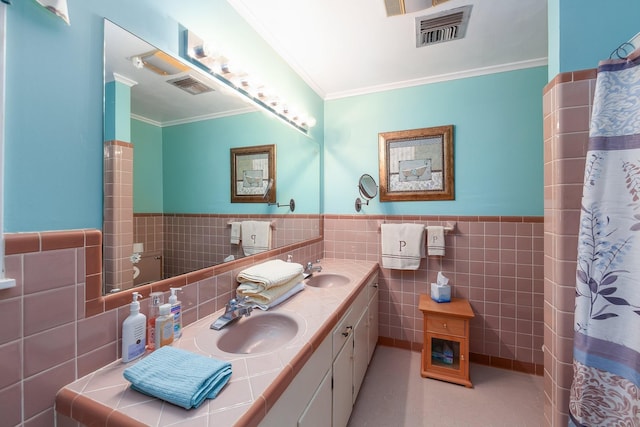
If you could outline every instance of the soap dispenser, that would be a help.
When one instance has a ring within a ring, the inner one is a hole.
[[[130,315],[124,320],[122,330],[122,362],[126,363],[143,355],[145,351],[146,339],[146,316],[140,312],[140,304],[138,300],[141,296],[137,291],[132,293],[133,300],[130,304]]]
[[[171,306],[167,303],[159,306],[159,315],[155,321],[155,349],[158,349],[173,342],[174,329],[173,326],[173,317],[171,314]]]
[[[181,337],[182,333],[182,317],[181,302],[177,298],[177,291],[182,290],[179,288],[170,288],[171,294],[169,298],[169,303],[171,306],[171,314],[173,315],[174,329],[174,341]]]

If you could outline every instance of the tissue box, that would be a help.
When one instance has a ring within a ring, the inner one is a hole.
[[[444,302],[451,302],[451,289],[449,285],[439,285],[436,283],[431,283],[431,298],[435,301],[439,303]]]

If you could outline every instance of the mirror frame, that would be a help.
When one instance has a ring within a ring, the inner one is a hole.
[[[265,145],[235,148],[230,148],[231,174],[230,178],[231,196],[231,203],[275,203],[276,199],[276,147],[274,143],[270,145]],[[268,177],[264,178],[258,194],[240,194],[238,191],[238,185],[246,180],[245,171],[238,166],[243,162],[243,158],[249,158],[262,155],[266,155],[268,164],[267,169]],[[272,183],[270,190],[266,193],[266,188]]]

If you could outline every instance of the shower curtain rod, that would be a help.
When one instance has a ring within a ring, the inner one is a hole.
[[[609,59],[625,59],[634,51],[640,47],[640,32],[627,41],[618,46],[610,55]]]

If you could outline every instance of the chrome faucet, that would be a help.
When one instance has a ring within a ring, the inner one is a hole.
[[[225,313],[218,318],[210,327],[212,329],[219,330],[236,320],[244,316],[248,317],[253,309],[253,307],[245,295],[244,297],[240,297],[232,298],[225,306]]]
[[[322,266],[318,265],[314,265],[314,262],[310,261],[306,264],[306,268],[303,272],[304,279],[310,276],[315,272],[321,272],[322,270]],[[320,262],[320,260],[316,260],[316,264]]]

